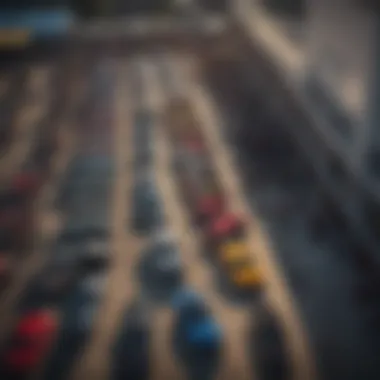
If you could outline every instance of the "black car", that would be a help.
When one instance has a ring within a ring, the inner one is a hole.
[[[162,205],[156,186],[152,177],[144,174],[144,175],[137,179],[137,180],[132,191],[132,227],[137,233],[144,234],[148,233],[161,226],[163,222]]]
[[[45,380],[60,380],[66,379],[68,375],[90,335],[92,331],[102,293],[95,291],[85,283],[81,283],[72,291],[64,306],[63,313],[63,317],[60,330],[58,334],[57,342],[50,356],[42,377]]]
[[[273,313],[266,305],[262,305],[261,308],[255,317],[255,322],[251,334],[252,347],[249,347],[254,356],[252,362],[256,371],[261,379],[266,380],[275,380],[289,379],[290,377],[289,369],[281,329]]]
[[[113,350],[111,375],[111,379],[116,380],[133,379],[144,380],[149,378],[149,352],[150,330],[147,318],[148,313],[139,302],[136,302],[127,309],[118,333],[118,337]]]

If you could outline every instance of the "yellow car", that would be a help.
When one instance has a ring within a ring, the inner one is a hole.
[[[240,240],[234,241],[229,241],[225,243],[220,247],[219,252],[219,258],[223,265],[232,265],[235,263],[245,262],[249,262],[250,255],[249,248],[245,242]]]
[[[249,264],[245,264],[237,266],[231,269],[229,273],[229,277],[232,283],[240,289],[248,290],[254,290],[258,288],[262,285],[263,281],[263,277],[261,271],[257,266],[251,263]]]

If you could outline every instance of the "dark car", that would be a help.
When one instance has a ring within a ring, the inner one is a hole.
[[[51,306],[60,307],[70,292],[80,279],[81,273],[79,269],[74,265],[48,265],[41,274],[39,274],[33,279],[32,279],[21,298],[18,305],[18,310],[23,313],[36,308]]]
[[[190,379],[204,380],[213,379],[218,368],[222,343],[222,333],[219,326],[212,316],[207,306],[200,296],[193,292],[184,289],[179,291],[172,302],[176,313],[173,334],[175,352],[185,367]]]
[[[76,201],[79,196],[79,203],[83,198],[80,197],[83,195],[87,197],[95,192],[99,194],[103,194],[103,197],[107,197],[108,192],[112,187],[115,170],[114,160],[110,157],[106,155],[96,154],[83,154],[77,156],[71,163],[68,169],[58,197],[58,207],[67,209],[74,204],[74,207],[70,207],[75,209]]]
[[[56,266],[75,266],[78,271],[83,274],[103,271],[107,269],[109,265],[111,252],[110,252],[108,230],[99,227],[95,228],[89,227],[85,228],[66,230],[60,237],[56,246],[54,255],[52,259]]]
[[[45,380],[59,380],[67,378],[68,375],[91,333],[93,329],[94,322],[96,317],[100,299],[103,290],[100,285],[100,291],[95,291],[85,283],[80,283],[72,292],[64,306],[61,327],[58,334],[57,343],[52,351],[42,377]]]
[[[290,378],[289,365],[283,339],[283,335],[278,322],[273,314],[273,312],[269,310],[267,306],[262,306],[256,316],[251,333],[251,345],[249,349],[253,357],[252,362],[255,370],[261,379],[266,380],[277,380],[288,379]]]
[[[162,224],[163,220],[162,207],[161,200],[152,177],[145,174],[139,178],[138,178],[133,189],[132,198],[133,196],[132,205],[132,226],[135,231],[142,234],[151,232]]]
[[[110,260],[111,254],[108,240],[100,239],[92,239],[80,245],[80,260],[82,268],[87,271],[91,272],[95,272],[104,270],[108,268]]]
[[[68,244],[78,244],[89,241],[108,240],[110,235],[109,229],[102,225],[98,225],[90,223],[87,225],[82,225],[68,224],[60,236],[59,239],[60,242]]]
[[[143,287],[149,294],[158,300],[165,301],[169,300],[177,289],[183,284],[183,268],[177,248],[173,242],[160,236],[156,236],[151,242],[148,247],[143,253],[139,266],[139,272]]]
[[[133,379],[144,380],[149,378],[149,356],[150,330],[147,318],[147,311],[137,302],[132,305],[126,312],[119,330],[117,339],[113,349],[112,364],[112,374],[111,378],[115,380]]]

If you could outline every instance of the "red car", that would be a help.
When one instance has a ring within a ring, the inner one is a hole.
[[[244,229],[245,225],[243,220],[239,217],[232,213],[224,213],[213,219],[206,230],[206,237],[208,244],[214,247],[217,246],[224,241],[230,239],[236,239],[241,238],[244,233]]]
[[[211,220],[215,218],[222,213],[224,206],[224,199],[222,195],[216,194],[208,194],[201,197],[198,201],[196,205],[195,214],[197,223],[202,224],[207,223]]]
[[[3,364],[4,368],[7,373],[13,373],[24,374],[32,371],[39,366],[41,362],[48,353],[54,340],[58,325],[56,314],[50,309],[43,309],[32,311],[23,316],[17,325],[12,338],[10,345],[3,358]]]

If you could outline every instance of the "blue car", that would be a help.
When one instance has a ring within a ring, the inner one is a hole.
[[[220,327],[214,319],[201,297],[197,294],[186,289],[179,291],[172,302],[176,312],[176,317],[174,327],[174,349],[177,355],[184,365],[188,373],[190,379],[205,380],[213,379],[218,368],[222,341],[222,333]]]
[[[132,195],[132,227],[137,233],[146,234],[161,226],[163,222],[163,217],[161,200],[154,182],[151,176],[145,175],[139,178],[138,178],[135,184]]]

